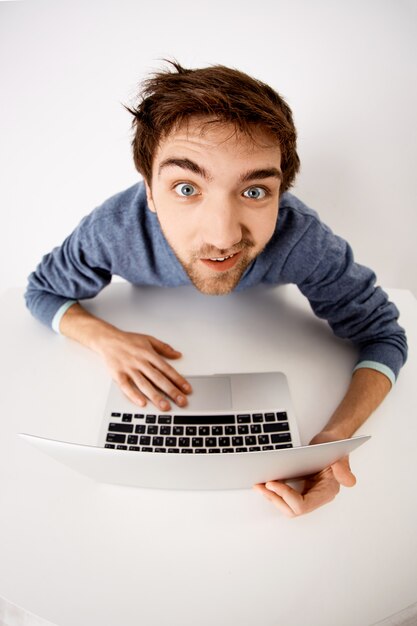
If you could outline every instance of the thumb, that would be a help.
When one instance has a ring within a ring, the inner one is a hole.
[[[351,470],[348,456],[341,459],[332,465],[333,474],[337,481],[342,485],[346,487],[353,487],[356,483],[356,478]]]
[[[154,337],[149,337],[150,342],[153,347],[157,353],[167,357],[168,358],[178,358],[183,354],[176,350],[171,346],[169,344],[165,343]]]

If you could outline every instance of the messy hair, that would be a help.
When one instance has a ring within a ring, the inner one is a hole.
[[[291,110],[283,98],[268,85],[238,70],[221,65],[217,65],[198,69],[185,69],[175,60],[162,59],[172,65],[176,71],[167,70],[155,73],[141,83],[139,103],[133,107],[124,106],[134,117],[132,124],[134,132],[132,144],[135,167],[151,187],[153,159],[160,141],[192,117],[210,117],[211,121],[205,122],[202,126],[213,123],[229,123],[233,125],[236,132],[240,131],[256,142],[252,134],[254,130],[261,130],[272,136],[280,148],[282,157],[281,168],[283,177],[280,193],[286,191],[293,183],[300,166],[300,162],[296,149],[296,133]]]

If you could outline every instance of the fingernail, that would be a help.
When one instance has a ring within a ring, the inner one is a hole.
[[[190,390],[190,385],[186,383],[187,384],[183,384],[182,387],[183,390],[186,391]]]
[[[169,408],[169,403],[165,400],[161,400],[159,404],[160,407],[165,410]]]
[[[177,403],[180,404],[184,404],[185,400],[184,396],[178,395],[176,399]]]

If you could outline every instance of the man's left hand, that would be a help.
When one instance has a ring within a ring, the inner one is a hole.
[[[260,483],[253,486],[254,489],[260,492],[278,508],[286,517],[294,517],[308,513],[333,500],[338,493],[341,485],[352,488],[356,483],[356,479],[350,468],[348,455],[318,473],[305,478],[302,492],[297,491],[284,482],[278,481],[270,481],[264,484]],[[332,441],[338,439],[329,433],[323,432],[317,435],[311,440],[310,445]]]

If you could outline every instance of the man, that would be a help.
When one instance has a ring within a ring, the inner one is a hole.
[[[322,432],[311,441],[315,443],[350,437],[386,396],[407,356],[406,335],[397,322],[398,311],[376,284],[374,272],[355,263],[349,245],[321,222],[317,214],[288,192],[299,169],[295,129],[288,105],[270,86],[223,65],[189,71],[173,61],[175,72],[161,72],[144,81],[141,102],[133,109],[135,134],[133,142],[135,165],[145,180],[111,198],[85,218],[63,244],[45,257],[30,278],[25,301],[34,315],[57,331],[93,349],[103,357],[113,377],[130,400],[143,407],[149,399],[163,410],[170,410],[170,400],[184,408],[191,386],[167,360],[179,358],[182,354],[156,337],[121,330],[89,314],[78,301],[96,295],[116,273],[135,285],[177,286],[191,283],[204,294],[221,295],[258,284],[296,283],[318,316],[327,319],[335,333],[356,343],[360,354],[347,393]],[[305,513],[333,499],[341,485],[352,486],[355,480],[346,458],[307,480],[302,494],[283,483],[276,481],[255,487],[289,517]]]

